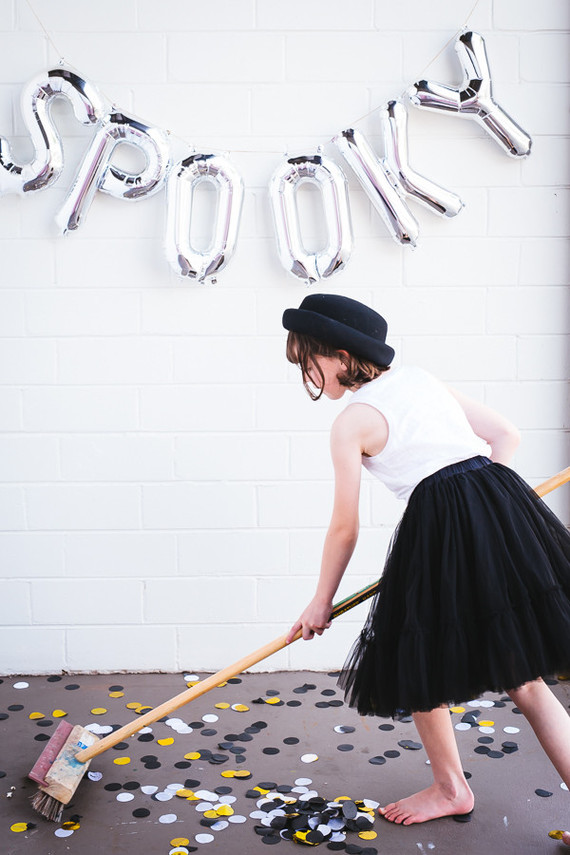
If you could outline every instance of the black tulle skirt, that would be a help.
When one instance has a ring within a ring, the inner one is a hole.
[[[516,473],[481,456],[445,468],[423,480],[414,490],[393,539],[381,581],[364,628],[351,651],[338,680],[350,705],[363,715],[395,716],[404,712],[427,711],[442,704],[470,700],[487,691],[505,692],[535,678],[570,670],[570,535],[561,522]]]

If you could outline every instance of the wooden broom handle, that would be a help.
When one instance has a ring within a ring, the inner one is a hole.
[[[80,751],[75,755],[75,759],[83,763],[100,754],[147,726],[172,713],[186,704],[246,670],[253,665],[272,655],[287,646],[287,632],[262,647],[203,680],[125,725],[87,748]],[[378,589],[379,581],[376,581],[336,604],[331,615],[331,620],[374,595]],[[535,492],[541,497],[570,480],[570,466],[536,487]],[[303,632],[299,630],[290,643],[299,639]]]

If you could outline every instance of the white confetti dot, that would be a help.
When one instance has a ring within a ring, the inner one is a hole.
[[[172,783],[168,785],[167,784],[166,791],[172,791],[175,793],[179,790],[184,789],[184,784],[180,783]]]
[[[211,723],[218,721],[218,716],[214,714],[206,714],[201,717],[204,722]]]
[[[213,804],[209,802],[201,802],[194,808],[198,812],[204,812],[206,811],[213,810]]]
[[[189,855],[189,851],[186,847],[178,846],[170,850],[169,855]]]
[[[21,682],[16,682],[13,686],[14,689],[25,689],[29,687],[29,683],[24,681],[19,681]]]
[[[561,782],[560,786],[562,790],[568,791],[569,788],[568,787],[564,782]]]
[[[184,680],[188,682],[191,681],[199,681],[199,676],[194,674],[187,674],[184,676]]]
[[[296,786],[307,786],[311,784],[312,784],[312,779],[306,778],[299,778],[294,781]]]
[[[177,815],[175,814],[166,814],[159,817],[159,822],[163,824],[171,824],[177,821]]]
[[[93,781],[98,781],[102,779],[103,775],[101,772],[95,771],[89,771],[87,774],[88,778]]]
[[[301,761],[305,763],[310,763],[314,762],[318,760],[318,755],[310,753],[308,753],[301,756]]]
[[[487,708],[494,707],[494,702],[490,700],[481,700],[480,702],[480,706],[484,708]]]
[[[473,700],[468,702],[468,705],[472,707],[480,707],[482,702],[479,700]]]
[[[235,814],[229,817],[228,818],[228,819],[230,823],[239,824],[245,823],[247,820],[246,816]]]
[[[145,794],[148,795],[152,795],[156,793],[159,787],[150,785],[146,785],[141,787],[141,791]]]
[[[131,793],[125,792],[122,793],[120,793],[116,796],[116,800],[120,802],[128,802],[133,800],[135,796]]]
[[[195,795],[202,800],[214,802],[218,800],[218,795],[214,792],[203,789],[195,791]]]
[[[174,792],[166,792],[162,791],[164,792],[156,793],[155,797],[157,801],[164,802],[171,800],[174,796]]]
[[[73,830],[69,829],[58,828],[54,833],[55,836],[61,838],[65,838],[71,836],[74,832]]]
[[[234,803],[237,799],[235,796],[228,795],[224,795],[219,798],[219,803],[222,804],[230,805]]]
[[[518,733],[520,732],[520,729],[516,727],[512,726],[506,726],[508,727],[504,727],[504,732],[511,734]]]
[[[488,734],[495,733],[495,728],[494,728],[490,726],[481,726],[478,728],[481,733]]]
[[[141,735],[146,734],[154,732],[153,731],[151,727],[145,727],[138,731],[137,730],[137,734]]]
[[[223,830],[229,826],[228,822],[224,820],[220,820],[212,825],[213,826],[209,826],[215,831],[219,831]]]
[[[214,835],[208,834],[198,834],[194,836],[197,843],[209,843],[213,841],[214,839]]]
[[[455,725],[455,729],[459,731],[471,730],[471,725],[466,722],[460,722]]]

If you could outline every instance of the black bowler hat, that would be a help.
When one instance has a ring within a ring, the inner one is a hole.
[[[347,351],[355,356],[365,359],[381,367],[388,366],[394,357],[394,350],[385,343],[387,324],[382,316],[367,306],[353,299],[341,295],[319,294],[311,294],[304,299],[298,309],[286,309],[282,321],[287,330],[309,335],[333,347]]]

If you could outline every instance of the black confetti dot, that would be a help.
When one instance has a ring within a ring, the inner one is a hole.
[[[332,705],[331,704],[330,702],[325,701],[315,702],[315,707],[320,708],[327,708]]]
[[[6,777],[6,772],[2,770],[0,770],[0,778],[2,778]]]
[[[226,786],[219,786],[214,789],[214,792],[219,795],[226,795],[231,793],[232,791],[232,787]]]
[[[145,755],[140,758],[141,762],[145,763],[153,761],[156,761],[158,758],[154,755]]]
[[[299,743],[299,739],[295,737],[287,737],[283,739],[283,743],[287,745],[294,745]]]
[[[149,761],[149,762],[145,764],[145,769],[150,770],[157,769],[161,767],[161,763],[157,761]]]
[[[454,821],[462,823],[470,822],[472,819],[472,812],[465,814],[461,814],[455,815],[452,817]]]
[[[53,721],[48,719],[42,719],[44,720],[39,720],[35,723],[38,727],[45,728],[53,726]]]
[[[553,793],[544,789],[539,788],[535,790],[535,794],[539,796],[539,797],[546,798],[550,797],[554,794]]]
[[[332,689],[326,689],[321,692],[321,694],[324,696],[332,696],[336,694],[336,691]]]
[[[120,742],[113,746],[114,751],[115,750],[122,751],[126,750],[129,746],[129,743],[125,742]]]
[[[136,818],[142,818],[146,817],[150,815],[150,810],[149,810],[145,808],[136,808],[132,813],[132,815]]]
[[[387,762],[385,757],[381,756],[376,756],[371,758],[370,758],[368,762],[373,765],[382,765],[386,763]]]
[[[515,714],[521,715],[522,713],[520,709],[514,706],[512,712]]]
[[[9,715],[6,713],[0,713],[0,722],[9,718]]]
[[[192,789],[199,786],[201,782],[199,780],[195,779],[186,779],[185,784],[184,783],[185,788]]]
[[[58,682],[62,680],[62,677],[58,675],[52,675],[47,678],[47,682]]]
[[[179,761],[174,764],[174,768],[181,769],[185,769],[190,768],[192,764],[188,761]]]
[[[202,731],[201,736],[212,736],[217,735],[217,731],[214,729],[205,729],[203,730]]]
[[[125,790],[136,790],[140,788],[140,783],[136,781],[128,781],[130,782],[126,782],[123,786]]]
[[[114,685],[109,687],[108,691],[113,692],[118,692],[123,691],[123,689],[124,687],[120,685]]]
[[[504,753],[513,753],[518,751],[518,743],[510,741],[504,741],[501,746]]]
[[[242,679],[237,677],[233,678],[231,678],[227,680],[227,683],[230,684],[240,684],[242,681]]]
[[[8,706],[7,709],[12,712],[20,711],[24,709],[24,706],[20,704],[15,704]]]
[[[490,750],[488,746],[484,745],[480,745],[474,748],[474,753],[480,754],[482,755],[489,754]]]
[[[397,743],[401,747],[408,750],[419,750],[423,748],[423,746],[421,743],[410,740],[402,740]]]
[[[272,782],[264,781],[263,782],[259,782],[258,785],[261,789],[274,790],[277,786],[276,782]]]
[[[64,688],[67,690],[72,691],[80,689],[80,685],[75,683],[71,684],[67,684]]]
[[[343,701],[339,700],[333,700],[329,702],[329,706],[332,707],[339,707],[343,706]]]
[[[138,741],[143,742],[150,742],[154,740],[154,737],[152,733],[146,733],[138,736]]]
[[[199,730],[205,727],[205,723],[201,721],[193,722],[192,722],[188,725],[194,730]]]
[[[394,725],[390,724],[382,724],[378,726],[378,729],[384,731],[390,731],[395,729]]]
[[[504,757],[504,753],[500,751],[492,750],[490,750],[487,756],[492,759],[500,759]]]
[[[48,734],[39,734],[34,737],[35,741],[41,741],[39,742],[49,741],[50,738]]]
[[[342,752],[346,752],[354,750],[354,746],[350,744],[341,744],[337,746],[337,750]]]
[[[278,690],[273,689],[269,689],[265,692],[266,696],[271,697],[277,696],[280,694]]]
[[[301,706],[301,701],[291,700],[287,702],[287,706],[292,707],[296,707]]]
[[[483,736],[478,739],[478,742],[482,744],[490,744],[494,742],[494,738],[490,737]]]
[[[390,759],[395,758],[400,756],[400,752],[396,750],[388,750],[384,752],[384,756]]]
[[[275,747],[267,747],[262,750],[264,754],[269,755],[274,755],[280,753],[280,749],[279,749]]]
[[[122,785],[119,783],[110,783],[106,785],[105,784],[104,789],[107,791],[114,792],[122,789]]]

